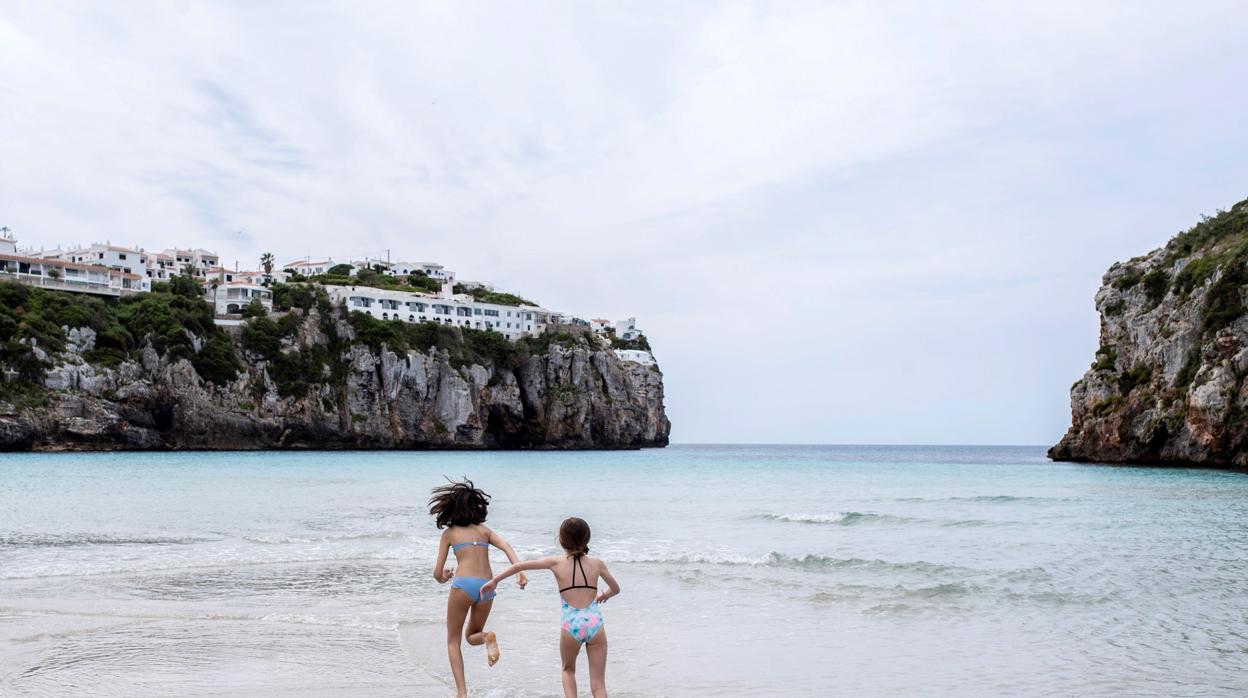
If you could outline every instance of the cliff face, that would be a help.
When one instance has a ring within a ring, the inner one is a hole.
[[[1248,322],[1243,295],[1248,281],[1248,204],[1247,200],[1175,237],[1163,248],[1108,269],[1095,301],[1101,318],[1100,345],[1091,368],[1071,389],[1072,426],[1048,454],[1057,460],[1206,465],[1222,467],[1248,467]]]
[[[529,355],[517,366],[504,368],[475,364],[454,365],[445,351],[396,353],[355,342],[350,324],[336,318],[337,334],[348,340],[334,381],[327,365],[323,376],[309,376],[309,388],[284,398],[270,374],[270,363],[252,356],[236,379],[221,387],[201,379],[188,359],[160,355],[148,342],[140,359],[109,368],[83,360],[96,338],[90,329],[66,328],[66,351],[42,358],[50,365],[42,377],[46,391],[40,401],[6,399],[0,382],[0,450],[356,448],[624,448],[666,446],[670,426],[664,412],[662,375],[657,367],[622,361],[590,337],[566,346],[552,342],[544,353]],[[286,340],[282,351],[295,352],[325,343],[316,309],[311,309],[294,337]]]

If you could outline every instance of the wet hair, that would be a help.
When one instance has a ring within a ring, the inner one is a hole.
[[[465,477],[461,483],[448,480],[449,484],[434,488],[428,503],[430,514],[436,517],[436,527],[440,529],[450,526],[468,526],[482,523],[486,520],[490,496],[473,485],[472,481]]]
[[[558,542],[565,551],[574,558],[579,558],[588,554],[591,535],[591,529],[587,522],[577,517],[569,517],[563,521],[559,529]]]

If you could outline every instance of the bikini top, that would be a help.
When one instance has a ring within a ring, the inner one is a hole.
[[[469,541],[450,545],[453,552],[457,552],[461,548],[465,546],[474,546],[489,547],[489,543],[481,541]]]
[[[562,593],[571,589],[575,589],[580,588],[597,590],[597,587],[588,585],[588,578],[583,568],[580,556],[575,559],[572,574],[572,585],[558,590]],[[579,567],[583,580],[583,584],[578,585],[575,578],[576,572]]]

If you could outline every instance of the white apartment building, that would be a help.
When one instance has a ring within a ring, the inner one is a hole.
[[[640,337],[643,333],[640,329],[636,327],[636,318],[628,318],[628,319],[616,322],[615,325],[616,336],[620,339],[628,341]]]
[[[202,249],[165,249],[162,254],[173,258],[174,266],[173,274],[180,274],[187,265],[191,266],[197,276],[206,277],[210,268],[219,266],[219,254]]]
[[[50,289],[110,296],[118,296],[128,293],[145,291],[145,277],[98,265],[73,262],[57,258],[44,258],[16,254],[16,243],[10,239],[0,238],[0,279]]]
[[[282,270],[288,272],[294,271],[307,276],[326,273],[330,267],[335,266],[336,263],[331,260],[312,261],[311,259],[305,259],[296,261],[280,266]]]
[[[153,281],[168,281],[170,277],[180,274],[181,270],[177,264],[174,256],[163,252],[147,254],[147,263],[146,274],[149,279]]]
[[[623,361],[633,362],[645,365],[654,365],[656,362],[651,352],[640,350],[617,350],[614,351],[617,357]]]
[[[417,262],[408,264],[409,274],[417,271],[421,271],[430,277],[453,284],[455,281],[455,272],[444,267],[443,265],[431,262]]]
[[[234,315],[239,314],[255,299],[259,299],[267,311],[272,311],[272,294],[269,289],[259,284],[241,281],[227,281],[208,288],[205,295],[209,301],[213,303],[216,315]]]
[[[75,263],[102,266],[132,275],[139,276],[144,290],[150,288],[147,274],[149,261],[147,253],[142,250],[98,243],[61,253],[54,255],[63,260]],[[45,253],[44,257],[49,257],[54,253]]]
[[[406,262],[402,261],[392,262],[386,260],[366,257],[360,260],[349,262],[355,272],[365,268],[378,269],[389,276],[404,277],[420,272],[432,278],[443,281],[455,283],[455,273],[440,264],[432,262]]]
[[[439,295],[381,289],[362,286],[325,286],[326,290],[334,300],[344,302],[348,310],[364,312],[380,320],[414,322],[434,322],[463,328],[496,331],[513,340],[526,336],[536,336],[545,330],[547,311],[535,306],[511,306],[479,302],[467,294],[452,294],[446,291]]]

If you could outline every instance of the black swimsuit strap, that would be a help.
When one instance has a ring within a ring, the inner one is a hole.
[[[572,572],[572,585],[564,588],[560,589],[560,594],[571,589],[581,588],[592,589],[597,589],[597,587],[588,585],[588,578],[583,568],[580,555],[574,559],[574,564]],[[576,584],[575,575],[578,567],[579,567],[583,578],[583,584],[579,585]]]

